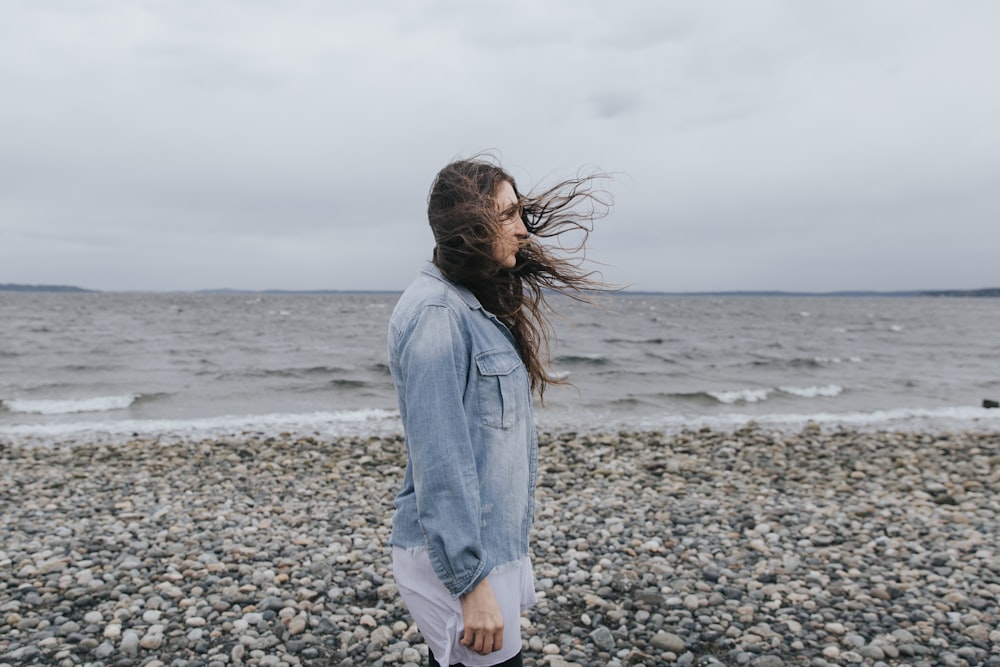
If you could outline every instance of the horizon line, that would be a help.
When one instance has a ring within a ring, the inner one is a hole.
[[[834,296],[977,296],[1000,297],[1000,287],[965,289],[931,289],[877,290],[869,289],[816,291],[778,290],[708,290],[700,291],[636,290],[624,289],[605,292],[610,295],[636,296],[647,295],[674,296],[811,296],[815,297]],[[23,284],[9,283],[0,285],[0,291],[15,292],[109,293],[137,294],[312,294],[401,294],[404,289],[279,289],[275,288],[259,289],[227,288],[185,289],[120,289],[100,290],[67,285]]]

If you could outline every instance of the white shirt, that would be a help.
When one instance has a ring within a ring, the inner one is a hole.
[[[393,573],[402,598],[436,660],[443,666],[460,663],[469,667],[483,667],[500,663],[513,657],[522,649],[520,633],[520,616],[522,611],[537,603],[530,557],[525,555],[522,560],[496,568],[487,576],[504,620],[504,634],[502,650],[482,656],[459,643],[464,626],[460,600],[453,598],[434,572],[426,548],[405,549],[393,547]]]

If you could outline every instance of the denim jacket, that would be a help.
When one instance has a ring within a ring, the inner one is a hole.
[[[537,443],[528,375],[508,328],[483,308],[472,292],[447,280],[430,262],[398,301],[390,320],[388,336],[389,366],[396,389],[408,456],[402,488],[396,497],[391,539],[393,546],[411,549],[425,546],[436,574],[453,597],[457,598],[469,592],[496,567],[517,561],[528,553],[528,535],[533,516],[534,491],[537,477]]]

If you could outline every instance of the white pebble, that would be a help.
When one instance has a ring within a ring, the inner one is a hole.
[[[126,655],[131,656],[135,656],[139,647],[139,638],[138,633],[130,629],[123,633],[119,647],[120,651]]]

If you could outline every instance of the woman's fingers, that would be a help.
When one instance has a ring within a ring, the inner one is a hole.
[[[499,630],[490,631],[482,630],[471,632],[463,632],[460,643],[466,646],[471,650],[482,655],[486,655],[493,652],[501,650],[503,642],[503,632],[501,627]]]
[[[502,649],[503,633],[503,628],[501,628],[491,631],[484,631],[478,634],[482,639],[482,644],[479,650],[481,654],[485,655]]]

